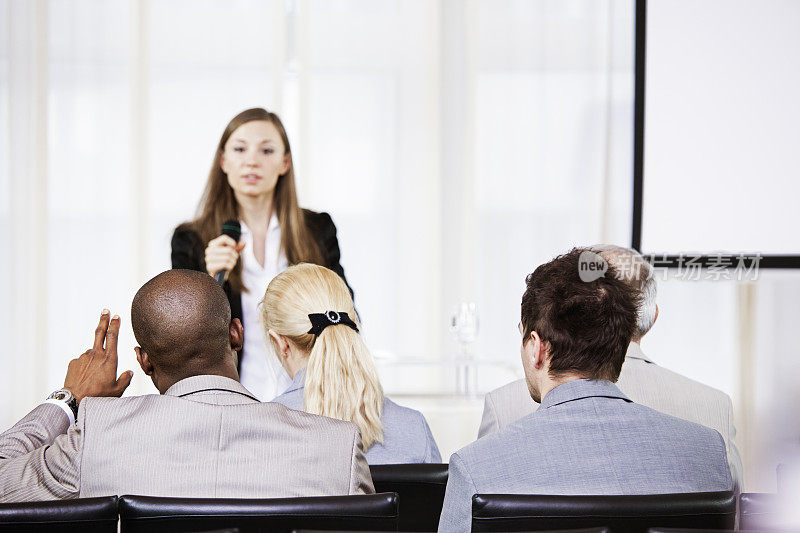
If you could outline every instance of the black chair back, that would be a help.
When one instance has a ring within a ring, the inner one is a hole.
[[[732,529],[701,529],[685,528],[663,527],[651,527],[647,533],[736,533],[736,531]]]
[[[118,498],[114,496],[104,497],[49,501],[0,504],[0,531],[29,532],[49,532],[78,531],[89,533],[116,533],[118,520]]]
[[[615,533],[606,527],[589,527],[591,528],[575,529],[560,529],[557,531],[538,531],[535,533]],[[331,531],[316,529],[297,529],[291,532],[294,533],[352,533],[349,531]],[[360,533],[378,533],[374,531],[363,531]]]
[[[396,492],[399,497],[399,513],[398,530],[411,532],[422,531],[437,531],[440,516],[448,477],[448,464],[430,463],[432,464],[409,464],[371,465],[370,468],[376,492]]]
[[[649,527],[688,527],[712,529],[732,529],[735,521],[736,500],[732,491],[720,492],[692,493],[683,494],[586,496],[522,495],[474,495],[472,503],[472,531],[477,532],[500,531],[531,531],[585,528],[607,526],[613,533],[646,533]]]
[[[225,528],[236,528],[241,533],[260,532],[288,532],[300,528],[362,531],[366,530],[397,531],[398,497],[393,492],[369,495],[256,499],[169,498],[125,495],[120,498],[119,509],[122,533],[182,533],[206,531]]]

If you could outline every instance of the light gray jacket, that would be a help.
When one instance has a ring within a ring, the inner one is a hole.
[[[611,382],[580,379],[560,385],[548,393],[537,411],[459,450],[450,459],[449,476],[439,532],[462,532],[471,530],[471,496],[477,493],[574,495],[659,494],[731,490],[732,482],[727,463],[724,443],[720,435],[712,429],[665,414],[632,402]]]
[[[183,497],[242,497],[255,498],[374,493],[369,467],[361,449],[360,433],[356,425],[291,410],[277,404],[259,402],[239,382],[219,376],[204,375],[183,379],[163,394],[121,398],[86,398],[81,402],[76,423],[70,426],[65,413],[56,404],[39,405],[21,421],[0,436],[0,501],[7,502],[130,494]]]
[[[364,453],[369,464],[428,463],[441,463],[441,456],[428,424],[422,412],[401,406],[385,397],[381,420],[383,424],[383,443],[376,442]],[[290,408],[302,411],[305,391],[305,368],[296,373],[291,386],[287,391],[273,400]]]
[[[734,440],[736,433],[731,399],[723,392],[661,367],[651,361],[642,351],[639,344],[631,342],[617,384],[619,389],[635,402],[652,408],[663,413],[706,426],[719,432],[725,441],[728,463],[738,492],[742,486],[742,461]],[[539,405],[532,400],[525,381],[520,379],[488,393],[485,398],[484,410],[478,437],[490,434],[535,411]]]

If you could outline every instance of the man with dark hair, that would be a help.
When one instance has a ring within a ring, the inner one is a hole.
[[[614,268],[588,249],[575,249],[537,268],[527,279],[527,288],[522,299],[520,330],[522,336],[521,357],[530,396],[542,406],[535,412],[453,454],[439,531],[470,531],[472,495],[477,493],[526,494],[653,494],[731,490],[732,482],[727,466],[724,441],[716,430],[675,418],[630,401],[613,383],[618,378],[629,342],[637,325],[638,293],[616,275]]]
[[[184,497],[248,497],[252,498],[355,494],[374,492],[358,429],[354,424],[291,410],[276,403],[260,403],[238,381],[235,351],[242,347],[243,330],[239,319],[233,319],[225,293],[209,275],[187,270],[169,270],[148,281],[135,295],[131,311],[134,333],[140,346],[135,348],[139,363],[161,394],[119,398],[131,381],[132,371],[117,377],[117,339],[121,320],[104,309],[97,329],[93,348],[69,363],[64,387],[0,437],[0,501],[22,501],[129,494]]]
[[[732,401],[728,395],[723,392],[658,365],[643,352],[641,345],[643,337],[650,331],[659,315],[659,309],[656,302],[657,290],[656,278],[652,267],[641,254],[632,249],[611,245],[593,245],[590,250],[615,269],[617,275],[639,294],[637,326],[631,339],[617,383],[621,391],[633,401],[664,413],[709,427],[719,432],[725,441],[728,461],[735,486],[740,490],[742,486],[742,461],[734,440],[736,434]],[[480,438],[495,432],[535,411],[540,406],[531,397],[524,379],[519,379],[486,393],[483,414],[478,436]]]

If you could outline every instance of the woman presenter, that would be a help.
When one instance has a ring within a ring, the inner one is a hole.
[[[290,266],[302,262],[314,263],[331,269],[344,279],[335,225],[329,215],[299,208],[297,199],[290,145],[286,132],[278,116],[261,108],[253,108],[242,112],[232,119],[225,129],[219,142],[204,192],[199,204],[196,219],[177,226],[172,238],[171,267],[203,271],[213,276],[225,271],[223,287],[229,299],[233,318],[240,318],[244,327],[244,345],[239,355],[239,371],[242,384],[262,401],[269,401],[286,390],[291,381],[264,340],[258,304],[272,278]],[[242,235],[238,242],[222,232],[223,223],[230,220],[239,220]]]

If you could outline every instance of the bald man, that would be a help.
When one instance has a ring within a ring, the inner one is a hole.
[[[63,390],[57,391],[8,431],[0,435],[0,502],[23,501],[130,494],[183,497],[257,498],[374,493],[370,472],[362,451],[360,432],[354,424],[292,410],[276,403],[261,403],[238,381],[236,351],[241,348],[243,333],[239,319],[231,319],[230,307],[222,289],[207,274],[186,270],[169,270],[148,281],[135,295],[131,312],[134,334],[139,345],[135,349],[141,369],[150,376],[160,395],[119,398],[133,377],[130,370],[117,377],[117,339],[121,320],[104,309],[96,329],[93,347],[69,364]]]

